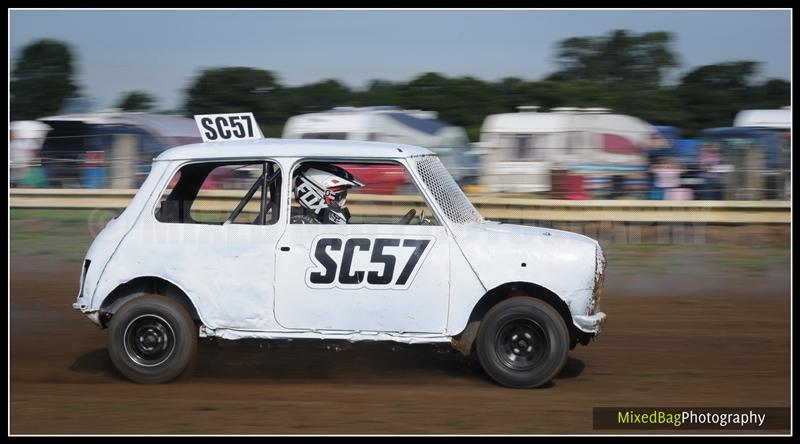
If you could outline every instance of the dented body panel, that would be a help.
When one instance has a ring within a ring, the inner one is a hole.
[[[597,242],[587,237],[562,231],[506,224],[481,220],[463,223],[445,205],[452,205],[428,187],[416,160],[433,156],[427,149],[402,145],[344,141],[293,141],[264,139],[187,146],[168,150],[153,162],[151,173],[127,209],[98,235],[86,255],[79,297],[73,306],[101,325],[107,298],[120,286],[138,278],[158,278],[183,292],[196,310],[202,336],[226,338],[385,340],[409,343],[447,342],[464,331],[477,304],[490,290],[512,282],[532,283],[553,293],[567,305],[575,329],[590,336],[597,335],[605,315],[599,312],[597,304],[606,261]],[[277,222],[269,225],[224,224],[220,225],[166,223],[158,221],[154,214],[162,193],[173,174],[186,163],[220,159],[267,159],[277,164],[285,177],[290,177],[299,162],[312,157],[335,160],[382,159],[395,161],[406,168],[441,225],[290,225],[291,180],[280,181],[281,205]],[[314,255],[320,241],[328,243],[321,247],[333,261],[341,262],[350,238],[360,241],[349,251],[348,268],[374,274],[364,282],[325,282],[326,263]],[[412,264],[403,277],[382,283],[380,268],[369,268],[367,249],[380,243],[401,264]]]
[[[479,224],[469,224],[453,227],[454,236],[483,287],[488,290],[510,282],[531,282],[552,291],[565,302],[574,319],[581,316],[580,323],[575,321],[575,326],[587,333],[596,333],[601,319],[596,324],[586,317],[594,314],[595,305],[593,295],[598,279],[597,269],[599,262],[605,262],[599,244],[588,237],[564,231],[486,221]],[[475,304],[482,295],[472,294],[452,305],[451,319],[455,330],[463,329]]]

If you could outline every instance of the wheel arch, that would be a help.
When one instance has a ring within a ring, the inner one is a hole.
[[[524,296],[538,299],[547,303],[555,309],[563,319],[568,329],[570,336],[570,347],[573,348],[578,342],[582,343],[588,339],[585,334],[575,327],[570,310],[566,302],[555,293],[543,286],[530,282],[517,281],[503,284],[487,291],[473,307],[464,330],[452,338],[453,347],[467,356],[472,353],[477,332],[481,321],[488,311],[498,303],[511,297]]]
[[[140,276],[119,285],[104,298],[99,309],[101,326],[106,327],[109,320],[120,307],[129,301],[146,294],[156,294],[167,297],[179,303],[197,324],[204,324],[195,303],[183,289],[176,284],[162,277],[156,276]]]

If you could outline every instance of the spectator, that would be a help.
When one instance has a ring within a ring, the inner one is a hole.
[[[647,158],[648,172],[647,182],[651,192],[651,199],[663,199],[663,190],[657,190],[655,183],[656,178],[654,172],[660,164],[662,159],[669,154],[669,145],[665,139],[658,134],[655,133],[650,135],[647,141],[642,147]],[[660,197],[652,197],[654,196],[662,196]]]
[[[650,192],[650,200],[662,200],[664,196],[664,189],[658,186],[658,174],[663,166],[663,160],[659,158],[657,159],[652,159],[649,169],[649,175],[651,179]]]
[[[86,151],[83,155],[83,161],[81,165],[81,184],[83,188],[103,188],[105,185],[105,152],[100,150],[95,150],[93,151]]]
[[[721,157],[719,145],[715,143],[707,143],[702,146],[699,158],[700,176],[703,181],[699,195],[699,200],[722,200],[722,186],[720,170],[721,162]]]
[[[683,169],[679,163],[668,157],[664,157],[657,161],[651,170],[654,177],[653,185],[651,189],[650,198],[654,200],[664,200],[666,193],[670,190],[681,187],[681,176]]]

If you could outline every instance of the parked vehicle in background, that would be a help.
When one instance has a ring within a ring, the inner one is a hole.
[[[62,115],[38,119],[52,128],[47,134],[41,150],[42,164],[48,176],[48,186],[58,188],[88,187],[93,188],[134,188],[139,186],[148,172],[151,160],[164,150],[177,145],[199,142],[201,138],[193,120],[178,116],[112,111]]]
[[[790,131],[791,129],[792,120],[791,107],[787,106],[780,109],[758,110],[742,110],[735,116],[733,127],[763,128],[767,128]]]
[[[791,176],[789,171],[791,164],[791,137],[792,115],[790,106],[785,106],[780,109],[770,109],[744,110],[739,112],[734,120],[734,127],[747,128],[759,128],[774,132],[778,135],[778,142],[781,150],[782,161],[785,165],[786,170],[776,179],[780,182],[782,179],[784,190],[783,192],[784,198],[789,199],[791,194]]]
[[[480,179],[482,170],[482,166],[485,157],[488,152],[484,143],[480,142],[474,142],[469,144],[469,148],[465,153],[463,157],[462,168],[463,174],[460,183],[466,192],[480,191]]]
[[[282,137],[293,139],[330,139],[385,142],[410,144],[427,148],[437,154],[453,177],[460,183],[464,177],[464,157],[468,144],[468,139],[463,128],[451,125],[438,119],[438,114],[432,111],[406,110],[391,106],[372,106],[370,107],[339,107],[326,111],[292,116],[285,124]],[[363,167],[352,171],[356,176],[379,180],[380,186],[366,191],[378,194],[391,194],[402,188],[405,184],[396,181],[403,175],[380,170]]]
[[[790,151],[782,147],[780,134],[764,128],[729,127],[708,129],[701,132],[698,137],[702,150],[711,147],[720,152],[720,163],[717,169],[719,184],[720,198],[726,200],[745,200],[784,199],[788,197],[786,186],[790,178]]]
[[[481,185],[488,192],[521,192],[525,193],[548,192],[556,197],[567,198],[612,197],[621,192],[644,192],[647,186],[647,160],[642,150],[657,132],[656,128],[641,119],[614,113],[604,108],[556,108],[549,112],[537,112],[538,107],[522,106],[517,113],[489,115],[484,121],[481,130],[481,140],[488,152],[482,164]]]

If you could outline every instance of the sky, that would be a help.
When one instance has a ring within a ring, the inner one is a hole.
[[[412,11],[297,11],[275,10],[158,11],[14,10],[9,12],[9,46],[12,65],[20,48],[42,38],[60,39],[70,45],[76,58],[79,86],[100,107],[112,107],[126,91],[144,90],[158,97],[158,109],[179,109],[185,97],[184,90],[203,68],[226,66],[246,66],[274,71],[283,85],[295,86],[334,77],[354,88],[363,88],[370,79],[406,81],[423,72],[438,72],[448,76],[471,76],[490,81],[513,76],[535,81],[557,70],[553,57],[556,42],[573,36],[601,36],[618,28],[638,33],[665,30],[674,34],[673,50],[681,63],[673,78],[697,66],[736,60],[760,61],[760,79],[773,78],[791,79],[791,10],[690,11],[612,10],[556,11],[552,10]]]

